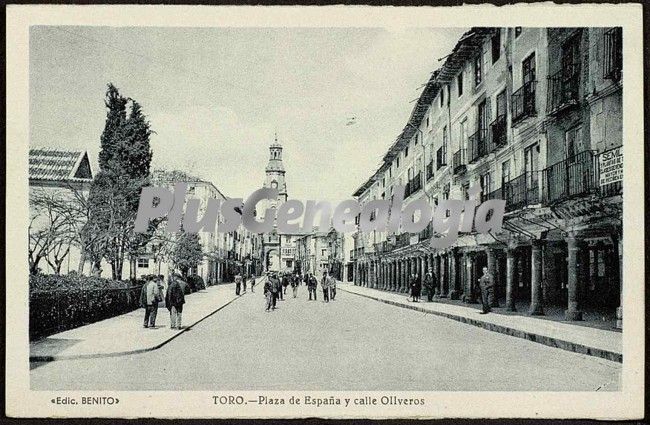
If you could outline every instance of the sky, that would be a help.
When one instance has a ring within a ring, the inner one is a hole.
[[[245,198],[263,185],[264,171],[275,132],[282,146],[289,198],[338,201],[351,198],[353,193],[377,169],[386,150],[403,129],[423,85],[466,29],[416,28],[395,29],[371,28],[196,28],[35,26],[30,29],[30,146],[88,151],[95,171],[106,114],[103,102],[107,84],[111,81],[125,96],[139,101],[155,132],[151,137],[154,169],[179,169],[214,183],[226,196]],[[346,125],[350,117],[355,117],[356,125]]]

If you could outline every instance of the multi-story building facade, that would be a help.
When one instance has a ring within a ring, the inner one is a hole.
[[[200,275],[207,284],[215,284],[232,280],[238,272],[250,274],[259,273],[260,265],[260,235],[249,232],[244,226],[239,226],[235,231],[222,233],[218,231],[218,225],[224,221],[220,211],[217,217],[217,228],[208,230],[201,230],[198,234],[204,256],[202,262],[191,272]],[[152,185],[171,187],[176,183],[182,182],[187,184],[186,197],[200,199],[199,218],[203,215],[209,199],[217,199],[222,203],[228,198],[212,183],[179,171],[171,171],[155,170],[152,176]],[[159,274],[168,275],[173,269],[173,265],[169,263],[169,252],[173,247],[174,236],[167,233],[163,227],[159,232],[160,236],[149,243],[137,260],[137,276],[148,274]]]
[[[580,320],[585,306],[610,315],[620,305],[622,218],[622,40],[620,28],[472,28],[459,41],[440,69],[434,72],[416,104],[404,130],[384,156],[382,165],[354,194],[362,205],[374,199],[391,199],[394,186],[406,185],[405,202],[424,196],[433,206],[443,199],[503,199],[507,202],[502,233],[478,234],[467,228],[452,247],[438,251],[430,247],[429,239],[434,236],[431,225],[417,235],[358,231],[354,236],[353,263],[354,283],[388,290],[407,291],[407,275],[433,271],[439,280],[436,296],[475,302],[475,284],[484,265],[495,275],[497,294],[507,309],[514,310],[524,302],[531,315],[542,315],[546,306],[564,306],[566,320]],[[470,187],[480,186],[480,193],[471,196]],[[616,313],[621,324],[622,310]]]
[[[295,241],[296,251],[296,261],[299,266],[300,273],[311,273],[319,277],[325,270],[338,280],[343,280],[344,248],[344,239],[342,234],[331,228],[326,231],[321,231],[315,226],[313,233],[297,236]]]

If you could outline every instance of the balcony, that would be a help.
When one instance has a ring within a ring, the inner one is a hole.
[[[623,63],[622,50],[622,27],[616,27],[608,30],[604,33],[604,49],[603,78],[618,81],[622,78],[622,67]]]
[[[469,149],[469,157],[468,159],[469,163],[473,163],[477,161],[482,157],[488,154],[488,141],[487,134],[488,134],[486,129],[480,129],[469,137],[468,141]]]
[[[442,147],[437,150],[436,155],[436,162],[437,166],[436,170],[440,170],[442,167],[447,165],[446,161],[446,157],[445,157],[443,148]]]
[[[481,203],[486,201],[489,200],[502,200],[504,199],[502,187],[493,191],[486,193],[481,192]]]
[[[535,205],[540,203],[540,195],[538,179],[540,174],[537,170],[532,172],[526,172],[504,184],[502,188],[502,194],[503,198],[506,202],[505,208],[506,212],[518,210],[530,205]]]
[[[593,151],[584,151],[548,167],[543,172],[543,179],[545,187],[545,203],[551,204],[569,199],[574,197],[586,195],[594,191],[597,187],[595,160],[595,156]]]
[[[491,146],[492,150],[494,150],[507,144],[507,118],[505,114],[502,114],[495,119],[490,125]]]
[[[431,161],[426,167],[426,179],[427,181],[434,177],[434,162],[432,159]]]
[[[556,114],[566,109],[579,103],[579,94],[580,72],[581,68],[580,63],[574,63],[563,69],[548,77],[549,87],[547,94],[547,112],[551,115]]]
[[[536,81],[529,81],[511,95],[512,115],[512,123],[513,125],[525,119],[536,115]]]
[[[460,174],[466,171],[466,149],[460,149],[454,153],[452,165],[453,165],[453,174]]]
[[[408,198],[410,196],[418,191],[422,188],[421,173],[418,173],[413,179],[408,182],[407,183],[405,188],[404,199]]]
[[[433,234],[433,223],[429,222],[427,226],[421,231],[419,233],[419,241],[422,241],[430,238]]]

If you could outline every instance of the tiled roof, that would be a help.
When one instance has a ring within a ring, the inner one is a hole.
[[[69,181],[82,182],[91,181],[93,177],[88,158],[87,152],[83,151],[68,151],[51,148],[37,148],[29,150],[29,180]]]

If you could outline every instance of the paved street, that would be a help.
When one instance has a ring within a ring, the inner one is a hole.
[[[90,389],[123,390],[290,390],[489,390],[494,391],[511,390],[546,391],[569,390],[586,391],[618,390],[621,364],[593,357],[573,353],[482,329],[455,321],[389,305],[340,291],[335,302],[307,302],[307,290],[303,285],[296,300],[289,293],[276,311],[268,313],[263,310],[264,300],[260,286],[255,294],[248,293],[161,348],[150,352],[111,358],[32,363],[31,384],[35,390]]]

